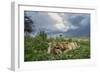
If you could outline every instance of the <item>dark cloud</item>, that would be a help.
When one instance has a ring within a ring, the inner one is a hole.
[[[36,31],[36,33],[40,31],[41,30],[45,31],[48,35],[51,35],[62,34],[66,36],[87,36],[88,35],[89,37],[90,33],[90,14],[76,13],[57,13],[63,20],[65,23],[64,22],[65,27],[68,27],[69,28],[68,31],[61,31],[64,29],[60,30],[57,30],[55,27],[55,22],[48,14],[48,12],[44,12],[30,11],[25,11],[26,14],[30,17],[31,17],[32,21],[33,19],[34,24],[32,24],[36,26],[34,27],[33,27]]]

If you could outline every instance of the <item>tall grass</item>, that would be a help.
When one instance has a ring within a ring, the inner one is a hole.
[[[64,38],[60,37],[54,38],[47,38],[45,34],[45,36],[41,35],[43,36],[38,35],[34,37],[26,36],[24,38],[24,61],[38,61],[53,60],[60,60],[75,59],[85,59],[90,58],[90,41],[89,40],[85,41],[84,40],[78,41],[79,39],[78,38],[74,40],[72,39],[74,38]],[[47,53],[48,43],[53,41],[58,42],[62,42],[77,41],[79,43],[80,47],[80,48],[73,50],[71,50],[65,53],[57,54],[51,54],[53,53],[49,54]],[[87,37],[86,39],[88,39]]]

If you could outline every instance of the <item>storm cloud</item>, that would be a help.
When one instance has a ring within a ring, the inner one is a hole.
[[[32,28],[35,29],[35,33],[37,33],[42,30],[43,31],[44,31],[49,35],[57,35],[61,34],[67,36],[89,36],[90,34],[90,14],[82,13],[62,13],[58,12],[60,13],[56,12],[55,13],[53,12],[45,12],[39,11],[41,12],[33,11],[25,11],[25,14],[31,18],[34,23],[35,24],[32,24],[36,26]]]

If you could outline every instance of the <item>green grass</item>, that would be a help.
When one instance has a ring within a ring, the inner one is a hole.
[[[33,37],[25,36],[24,39],[24,48],[25,46],[24,51],[24,61],[38,61],[53,60],[60,60],[75,59],[85,59],[90,58],[90,41],[89,40],[85,41],[84,40],[84,39],[80,41],[77,41],[81,38],[77,39],[79,38],[75,39],[77,38],[74,39],[73,37],[73,39],[67,38],[60,38],[62,37],[58,38],[54,38],[44,39],[43,38],[39,36]],[[47,54],[48,42],[52,42],[53,41],[57,42],[61,42],[65,41],[63,42],[70,41],[76,41],[80,44],[80,48],[73,50],[68,51],[67,53],[55,54]],[[87,39],[89,38],[84,38]]]

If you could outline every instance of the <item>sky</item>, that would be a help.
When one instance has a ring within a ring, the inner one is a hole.
[[[49,35],[50,36],[56,36],[62,34],[60,35],[67,36],[90,36],[90,14],[82,13],[69,13],[65,12],[67,13],[55,12],[51,12],[35,11],[24,11],[26,15],[30,17],[34,23],[31,25],[35,25],[33,27],[34,31],[31,33],[34,35],[36,35],[38,32],[43,31]]]

